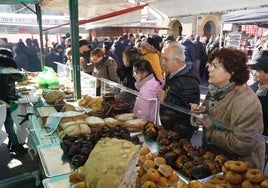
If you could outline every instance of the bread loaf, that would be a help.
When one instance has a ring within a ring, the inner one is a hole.
[[[104,118],[105,124],[107,126],[112,128],[113,127],[117,125],[122,125],[122,122],[121,122],[116,119],[111,117],[106,117],[108,118]]]
[[[86,118],[86,120],[85,120],[90,127],[96,129],[100,129],[105,126],[105,121],[101,118],[94,116],[88,116],[90,117]]]
[[[86,114],[82,114],[80,115],[73,116],[67,117],[62,117],[57,130],[60,137],[61,138],[62,138],[66,135],[72,136],[82,134],[87,135],[91,134],[91,129],[85,120],[88,116]]]
[[[133,132],[142,131],[144,126],[147,122],[147,120],[143,119],[131,119],[129,120],[128,120],[124,123],[126,128],[131,132]]]
[[[128,120],[134,119],[137,117],[132,113],[125,113],[117,115],[116,114],[115,119],[116,119],[120,121],[124,122]]]
[[[43,94],[43,96],[47,103],[54,104],[58,104],[62,102],[63,102],[64,98],[65,100],[66,95],[62,92],[58,90],[51,90]]]

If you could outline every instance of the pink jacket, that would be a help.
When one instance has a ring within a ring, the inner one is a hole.
[[[147,119],[145,120],[151,121],[155,123],[156,108],[157,90],[161,88],[160,82],[156,80],[153,74],[151,74],[139,82],[136,82],[135,85],[138,91],[139,91],[139,95],[136,98],[136,99],[133,112],[138,118]]]

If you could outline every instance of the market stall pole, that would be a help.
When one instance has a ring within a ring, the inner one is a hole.
[[[73,72],[74,88],[75,88],[74,93],[75,100],[80,99],[81,97],[81,90],[80,71],[80,64],[79,45],[79,30],[77,22],[78,22],[78,0],[72,0],[74,1],[69,1],[70,17],[71,24],[70,22],[71,30],[72,46]]]

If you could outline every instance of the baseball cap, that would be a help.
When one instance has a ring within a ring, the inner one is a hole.
[[[87,40],[83,39],[82,39],[80,40],[79,41],[79,47],[81,47],[85,45],[88,45],[89,44]]]
[[[256,70],[267,70],[268,72],[268,57],[262,57],[258,59],[257,59],[255,64],[252,64],[250,65],[251,69]]]

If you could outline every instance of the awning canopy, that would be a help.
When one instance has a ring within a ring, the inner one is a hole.
[[[240,25],[245,24],[249,25],[254,24],[252,25],[257,25],[260,27],[268,27],[268,9],[267,7],[265,8],[254,9],[239,11],[234,11],[227,14],[224,14],[222,17],[222,21],[225,25],[225,23],[242,24]]]
[[[23,3],[38,3],[42,1],[40,0],[0,0],[0,4],[8,4]]]
[[[86,0],[79,0],[78,5],[79,17],[83,19],[88,20],[88,22],[99,22],[96,24],[103,24],[103,22],[111,25],[121,23],[133,22],[137,22],[141,20],[141,9],[144,7],[141,5],[146,5],[144,2],[139,5],[135,3],[131,3],[127,1],[121,0],[101,0],[103,1],[95,0],[90,1]],[[43,0],[40,5],[40,6],[68,14],[69,12],[68,2],[65,0]],[[95,20],[90,20],[101,17],[101,19]],[[135,7],[141,7],[136,9]],[[122,12],[118,14],[118,12]]]
[[[195,0],[131,0],[101,0],[103,1],[95,0],[79,0],[78,3],[79,17],[86,19],[90,19],[104,15],[111,14],[111,18],[112,17],[112,13],[118,11],[122,10],[126,10],[140,5],[147,4],[150,9],[150,11],[157,15],[155,19],[160,19],[167,18],[193,15],[214,13],[219,12],[225,12],[244,9],[260,8],[260,7],[268,5],[268,0],[235,0],[237,1],[229,0],[202,0],[202,2]],[[107,18],[103,19],[102,24],[110,25],[117,24],[133,23],[134,22],[140,21],[141,17],[140,9],[135,12],[127,13],[125,17],[119,16],[113,18],[114,19]],[[40,5],[47,8],[69,14],[68,2],[67,0],[43,0]]]

